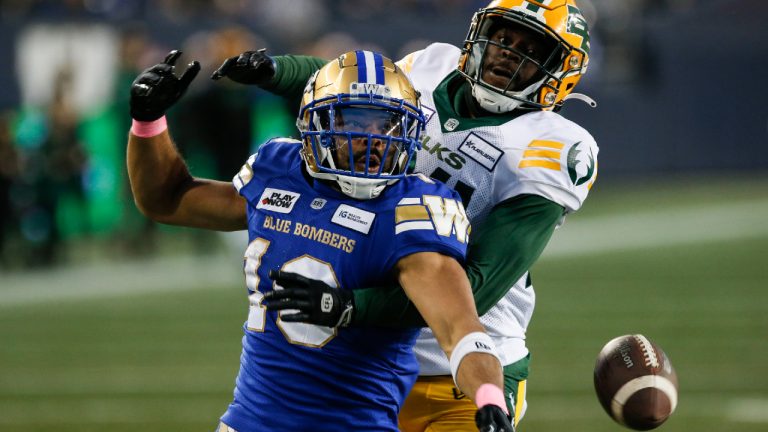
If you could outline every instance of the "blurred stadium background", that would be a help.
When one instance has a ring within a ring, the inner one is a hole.
[[[241,279],[242,234],[222,235],[153,225],[136,212],[128,191],[124,167],[124,141],[128,129],[127,90],[135,75],[176,47],[185,50],[184,60],[200,60],[204,69],[183,100],[168,115],[175,135],[195,174],[228,180],[260,142],[274,135],[292,135],[295,106],[262,92],[206,79],[223,59],[247,49],[266,47],[274,54],[289,52],[333,57],[353,47],[375,48],[397,58],[434,40],[461,44],[472,13],[487,2],[468,0],[184,0],[5,0],[0,3],[0,221],[0,430],[59,431],[212,430],[229,400],[238,363],[240,333],[247,306]],[[620,431],[602,410],[593,394],[591,373],[596,354],[607,340],[622,334],[643,333],[665,348],[680,377],[680,405],[661,431],[768,431],[768,112],[764,80],[768,59],[768,2],[757,0],[580,0],[592,28],[591,70],[577,89],[598,100],[597,110],[573,102],[562,112],[591,131],[600,146],[600,178],[583,208],[560,229],[533,272],[539,300],[528,338],[533,355],[528,413],[520,431]]]

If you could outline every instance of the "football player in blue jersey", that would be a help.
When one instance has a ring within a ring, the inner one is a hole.
[[[244,269],[250,307],[243,335],[241,362],[232,402],[221,419],[218,431],[397,431],[398,412],[417,375],[418,365],[412,350],[419,329],[342,328],[338,321],[320,325],[296,322],[307,318],[290,310],[270,311],[265,306],[277,304],[289,309],[316,303],[318,310],[345,318],[350,309],[346,288],[398,282],[434,332],[450,360],[455,384],[476,401],[478,428],[483,431],[513,431],[504,398],[501,365],[494,344],[483,329],[474,306],[469,283],[462,267],[470,226],[457,193],[423,175],[405,174],[425,123],[416,92],[406,75],[389,59],[371,51],[349,51],[316,72],[306,85],[298,120],[302,140],[273,139],[261,146],[229,183],[193,177],[171,139],[163,113],[180,98],[201,67],[193,61],[178,78],[174,72],[179,52],[174,50],[163,62],[142,72],[132,84],[130,101],[133,124],[128,139],[127,166],[136,204],[143,213],[157,222],[218,230],[248,230],[249,243],[245,253]],[[321,295],[283,298],[280,291],[289,288]]]
[[[465,266],[483,325],[498,347],[504,368],[507,402],[517,424],[526,411],[527,381],[530,357],[525,335],[535,306],[535,293],[528,271],[542,252],[557,226],[561,225],[567,215],[580,209],[596,180],[598,146],[588,131],[557,113],[565,101],[576,98],[594,105],[590,98],[573,92],[589,64],[590,38],[587,23],[575,0],[494,0],[473,15],[467,35],[460,47],[445,43],[433,43],[397,62],[417,88],[427,120],[420,151],[416,155],[415,169],[445,183],[460,194],[474,228]],[[403,407],[400,418],[400,429],[409,432],[449,432],[466,430],[474,423],[475,407],[453,384],[448,361],[430,329],[424,328],[414,349],[420,364],[420,376]],[[300,55],[269,56],[262,50],[246,52],[225,61],[212,78],[226,77],[243,84],[253,84],[291,99],[300,94],[307,77],[328,60]],[[424,324],[398,286],[349,290],[354,311],[345,315],[342,325],[403,327]],[[306,323],[325,323],[339,321],[337,311],[323,312],[314,302],[297,305]],[[317,286],[283,291],[282,298],[318,297]],[[278,311],[284,304],[272,304],[268,306]]]

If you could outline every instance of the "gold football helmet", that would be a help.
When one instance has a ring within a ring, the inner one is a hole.
[[[574,0],[494,0],[485,8],[479,10],[473,17],[459,62],[459,71],[471,82],[474,96],[483,109],[493,112],[508,112],[520,106],[547,110],[560,107],[587,69],[590,46],[588,26]],[[509,44],[502,31],[501,36],[497,33],[501,28],[529,35],[529,39],[535,39],[539,45]],[[493,63],[492,52],[504,52],[496,55],[504,58]],[[529,79],[524,79],[527,70],[536,70]],[[586,98],[591,105],[595,103]]]
[[[311,77],[306,86],[297,123],[303,143],[302,155],[309,173],[313,177],[337,182],[343,193],[357,199],[369,199],[377,197],[387,185],[392,184],[404,176],[414,153],[419,147],[419,137],[426,121],[420,109],[418,93],[404,73],[393,61],[375,52],[358,50],[345,53],[328,63]]]

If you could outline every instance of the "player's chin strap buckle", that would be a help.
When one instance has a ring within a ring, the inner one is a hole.
[[[568,100],[572,99],[579,100],[587,104],[592,108],[596,108],[598,103],[588,96],[584,94],[578,93],[570,93],[564,97],[562,101],[563,103]]]

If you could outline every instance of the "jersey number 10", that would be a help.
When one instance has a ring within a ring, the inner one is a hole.
[[[266,327],[267,309],[261,305],[263,295],[259,290],[260,279],[258,272],[262,257],[270,246],[270,242],[262,238],[255,238],[246,249],[244,260],[244,270],[247,289],[252,293],[249,297],[249,314],[247,324],[247,330],[257,332],[264,332]],[[283,334],[287,341],[293,344],[319,348],[326,344],[336,336],[336,329],[320,326],[302,323],[284,322],[278,317],[276,324]],[[338,283],[332,265],[306,254],[284,263],[280,270],[299,274],[309,278],[321,280],[332,287],[338,288]],[[290,314],[294,311],[287,310],[280,313]],[[275,285],[273,289],[283,289],[279,285]]]

